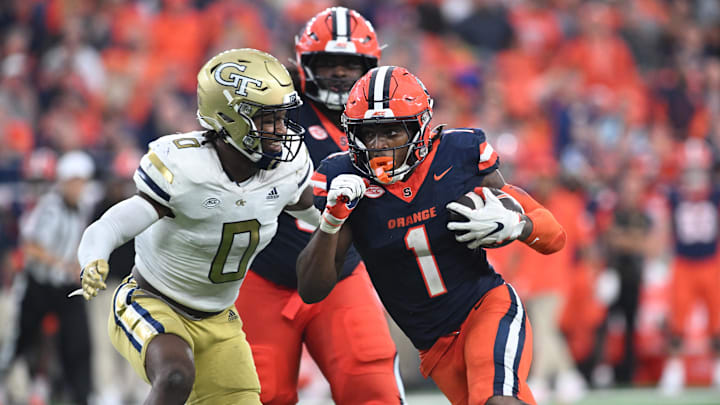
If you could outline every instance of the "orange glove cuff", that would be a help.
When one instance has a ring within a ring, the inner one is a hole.
[[[525,211],[525,215],[533,222],[533,229],[531,233],[523,242],[535,250],[543,254],[551,254],[563,248],[566,240],[566,234],[564,230],[554,217],[551,212],[534,199],[526,192],[520,188],[509,184],[506,184],[500,189],[515,198],[522,206]]]
[[[563,248],[566,241],[566,233],[562,227],[548,210],[544,208],[540,208],[525,214],[533,222],[533,229],[530,235],[523,242],[535,250],[543,254],[550,254],[558,251]]]

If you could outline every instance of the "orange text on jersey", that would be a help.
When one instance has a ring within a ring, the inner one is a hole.
[[[412,215],[390,219],[387,223],[388,229],[393,229],[397,227],[406,227],[414,224],[437,216],[436,207],[431,207],[431,208],[422,210],[414,213]]]

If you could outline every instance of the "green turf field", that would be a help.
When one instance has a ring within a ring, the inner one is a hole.
[[[573,405],[720,405],[720,391],[709,389],[694,388],[688,389],[681,396],[670,398],[662,396],[653,388],[621,389],[599,390],[590,391],[587,397]],[[450,403],[441,394],[433,392],[411,392],[406,395],[408,405],[446,405]],[[333,401],[304,401],[300,400],[299,405],[332,405]],[[543,405],[562,405],[551,402]]]

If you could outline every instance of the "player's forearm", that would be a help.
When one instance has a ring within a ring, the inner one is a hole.
[[[108,260],[113,250],[135,237],[160,218],[154,207],[144,199],[138,196],[134,196],[115,205],[106,211],[102,217],[87,228],[83,234],[78,251],[78,261],[83,268],[92,261],[100,259]]]
[[[550,254],[561,250],[564,246],[566,239],[566,234],[563,228],[548,210],[523,190],[509,184],[505,184],[501,189],[516,199],[522,206],[525,212],[525,216],[526,224],[521,235],[518,239],[522,241],[535,250],[543,254]]]
[[[338,241],[339,237],[339,233],[331,234],[319,230],[316,231],[308,244],[299,255],[297,260],[296,267],[298,282],[298,292],[305,303],[314,303],[322,300],[328,295],[337,282],[338,275],[335,260]]]

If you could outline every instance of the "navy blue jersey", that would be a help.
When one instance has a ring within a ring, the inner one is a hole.
[[[270,244],[261,252],[257,256],[252,265],[252,271],[273,282],[291,288],[297,288],[297,280],[295,268],[296,259],[300,252],[308,243],[314,228],[283,212],[278,219],[278,230]],[[343,132],[313,107],[312,102],[308,101],[301,106],[298,123],[306,129],[305,142],[316,169],[324,158],[330,154],[348,149],[347,138]],[[351,248],[348,252],[341,279],[350,274],[360,261],[360,257],[355,249]]]
[[[478,185],[485,176],[498,168],[498,158],[480,129],[455,129],[445,131],[424,162],[404,181],[389,185],[371,184],[346,223],[351,227],[354,243],[366,265],[374,286],[389,313],[418,349],[429,349],[438,338],[458,329],[478,300],[489,290],[504,282],[488,263],[484,250],[471,251],[463,244],[456,242],[453,233],[447,230],[448,212],[444,206]],[[324,207],[328,188],[333,178],[344,173],[360,174],[353,166],[348,152],[331,156],[324,160],[314,175],[315,204],[320,208]]]
[[[709,258],[717,254],[720,222],[719,216],[720,204],[720,190],[716,190],[708,194],[707,198],[699,199],[686,199],[680,191],[675,190],[670,193],[669,198],[671,209],[676,255],[685,259],[698,260]]]

